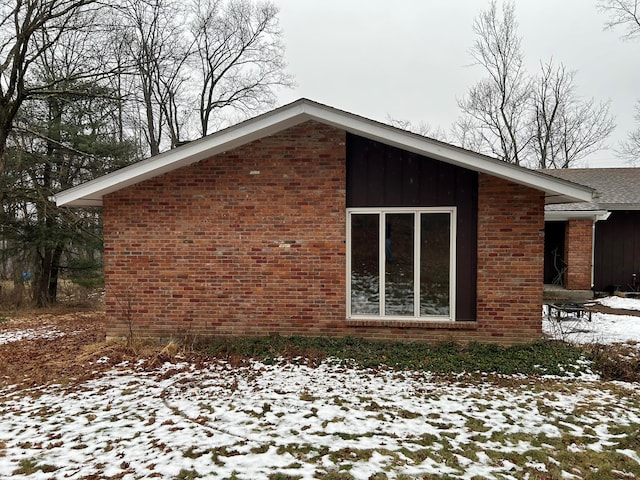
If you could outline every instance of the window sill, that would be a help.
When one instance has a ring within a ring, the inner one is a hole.
[[[398,320],[375,318],[370,319],[356,318],[348,318],[345,325],[359,327],[380,327],[403,328],[439,329],[458,330],[477,330],[477,322],[473,321],[457,321],[437,320],[415,319]]]

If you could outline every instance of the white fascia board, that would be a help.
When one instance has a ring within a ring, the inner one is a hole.
[[[604,210],[576,210],[572,211],[545,211],[545,221],[560,221],[586,219],[592,219],[597,222],[607,220],[611,214],[611,212]]]
[[[288,105],[246,121],[186,145],[140,162],[89,182],[59,193],[55,196],[57,205],[84,206],[100,206],[104,195],[232,149],[273,134],[309,120],[314,120],[363,137],[464,168],[487,174],[546,192],[547,203],[592,201],[593,189],[576,184],[542,173],[509,164],[502,161],[478,154],[349,113],[319,104],[305,99],[301,99]]]
[[[264,115],[187,144],[183,146],[149,158],[83,184],[56,194],[55,198],[57,206],[100,206],[104,195],[177,169],[197,162],[212,156],[238,147],[255,140],[265,137],[294,126],[307,120],[302,107],[294,105],[290,108],[272,112],[272,115]]]
[[[315,104],[310,104],[307,111],[313,119],[345,130],[351,133],[411,152],[426,156],[468,169],[494,176],[543,191],[547,194],[547,203],[566,203],[578,201],[591,201],[595,191],[591,188],[566,181],[543,173],[517,166],[415,134],[351,114]]]

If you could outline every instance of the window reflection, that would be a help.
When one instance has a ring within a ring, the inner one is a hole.
[[[402,213],[400,214],[386,214],[385,237],[386,241],[385,270],[385,315],[414,315],[414,213]]]
[[[351,219],[351,312],[356,315],[363,314],[372,314],[379,315],[380,311],[379,304],[379,246],[379,214],[352,214]]]
[[[434,316],[447,317],[451,315],[451,273],[453,254],[451,250],[452,233],[451,229],[452,211],[396,211],[372,209],[366,212],[354,212],[350,214],[351,304],[351,314],[388,317],[423,317]],[[385,276],[380,278],[381,270]]]

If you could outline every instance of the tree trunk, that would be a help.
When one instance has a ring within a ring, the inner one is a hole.
[[[37,307],[45,307],[50,305],[49,290],[49,285],[51,276],[53,253],[54,249],[50,248],[45,248],[41,259],[37,276],[34,283],[33,298],[34,302]]]
[[[144,78],[143,81],[143,93],[147,123],[147,134],[151,157],[160,154],[159,143],[160,132],[156,133],[155,128],[153,106],[152,97],[152,93]]]
[[[0,134],[0,179],[4,178],[5,167],[6,163],[6,136],[1,133]],[[4,188],[1,190],[4,192]],[[4,196],[3,192],[2,196]]]
[[[48,291],[48,298],[50,303],[55,303],[57,299],[57,292],[59,276],[60,266],[60,261],[63,253],[63,249],[62,245],[58,244],[55,248],[52,256],[51,273],[49,280]]]
[[[55,303],[57,298],[57,291],[61,258],[63,251],[63,246],[59,244],[52,248],[46,248],[41,259],[40,270],[37,278],[34,284],[34,289],[33,296],[34,302],[37,307],[44,307],[49,306]]]

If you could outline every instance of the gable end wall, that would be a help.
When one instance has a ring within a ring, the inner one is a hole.
[[[378,340],[435,341],[475,341],[505,343],[527,342],[541,337],[543,193],[486,175],[478,175],[478,235],[477,322],[448,322],[347,321],[345,317],[346,293],[346,259],[345,132],[314,122],[309,122],[104,197],[104,221],[107,334],[112,337],[126,337],[131,326],[134,335],[158,337],[253,335],[349,335]]]
[[[310,122],[106,196],[104,200],[106,305],[109,336],[127,336],[129,319],[133,322],[134,334],[169,338],[184,335],[266,335],[277,333],[321,335],[345,320],[345,132]]]

